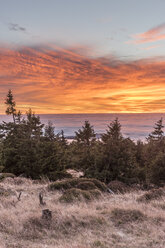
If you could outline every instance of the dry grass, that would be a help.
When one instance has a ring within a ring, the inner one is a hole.
[[[158,200],[164,197],[165,197],[165,189],[162,188],[158,189],[153,189],[145,193],[136,200],[140,202],[144,202],[146,203],[154,200]]]
[[[143,191],[112,195],[107,193],[102,193],[101,199],[96,199],[88,202],[84,201],[77,201],[73,203],[65,203],[58,201],[63,193],[56,191],[47,191],[49,182],[33,183],[31,180],[19,178],[7,178],[0,184],[0,188],[13,194],[0,194],[0,248],[91,248],[165,248],[165,197],[163,196],[159,199],[153,199],[148,202],[138,201],[139,197],[145,194]],[[42,212],[46,207],[52,211],[52,220],[46,220],[41,218]],[[44,196],[45,206],[39,205],[39,200],[38,196],[41,191]],[[18,197],[21,191],[20,201]]]

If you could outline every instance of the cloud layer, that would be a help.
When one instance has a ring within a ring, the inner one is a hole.
[[[160,40],[164,40],[165,38],[165,23],[161,24],[143,33],[137,34],[133,36],[134,39],[133,43],[138,44],[153,42],[159,41]]]
[[[12,89],[19,109],[24,111],[31,107],[37,113],[99,113],[122,112],[165,112],[165,59],[161,59],[130,61],[125,62],[110,55],[109,59],[105,58],[94,59],[81,55],[76,50],[72,49],[54,48],[46,46],[41,47],[24,47],[17,49],[0,48],[0,53],[0,113],[4,114],[5,108],[3,102],[9,88]]]

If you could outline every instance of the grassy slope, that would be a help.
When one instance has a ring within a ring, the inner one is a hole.
[[[71,204],[65,204],[58,201],[62,193],[58,192],[48,192],[47,187],[48,183],[38,184],[34,184],[31,180],[25,179],[18,179],[6,178],[0,185],[0,192],[2,192],[2,188],[8,190],[4,193],[0,193],[0,248],[71,248],[111,248],[165,248],[165,197],[160,200],[153,200],[147,203],[143,202],[138,202],[136,198],[145,193],[141,191],[125,194],[123,195],[115,195],[107,194],[103,195],[101,200],[97,200],[87,203],[83,202]],[[42,220],[41,215],[43,208],[48,208],[52,211],[53,217],[51,222]],[[42,190],[46,206],[42,207],[39,204],[39,200],[38,195]],[[22,191],[21,200],[17,200],[20,191]]]

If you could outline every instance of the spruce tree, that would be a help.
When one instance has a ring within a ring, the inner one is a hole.
[[[118,141],[122,139],[121,126],[120,121],[119,123],[118,118],[117,118],[113,121],[112,121],[108,127],[108,129],[107,129],[105,134],[102,135],[102,139],[103,143],[107,143],[110,139],[114,141]]]
[[[39,141],[41,136],[42,136],[43,132],[43,130],[44,124],[41,123],[40,118],[39,116],[36,116],[34,112],[33,113],[31,109],[30,108],[28,112],[27,110],[26,116],[27,114],[27,118],[26,122],[25,122],[28,128],[29,134],[29,138],[31,139],[35,139],[33,140]]]
[[[151,140],[149,139],[154,140],[161,140],[163,138],[164,134],[163,128],[164,128],[163,124],[163,120],[162,118],[155,123],[154,131],[149,134],[148,140]]]
[[[16,103],[15,103],[13,95],[11,90],[9,89],[5,102],[6,106],[7,104],[6,114],[8,115],[12,115],[14,123],[15,123],[16,111]]]
[[[50,120],[47,125],[45,127],[44,135],[47,140],[51,141],[55,140],[55,127],[54,127],[52,122]]]
[[[94,142],[95,140],[96,135],[93,128],[89,122],[90,121],[85,121],[84,127],[83,125],[81,130],[80,128],[77,132],[74,133],[76,134],[75,139],[77,142],[83,144],[88,147],[92,144],[93,140]]]

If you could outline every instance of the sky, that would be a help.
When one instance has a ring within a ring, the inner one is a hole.
[[[164,14],[165,6],[165,0],[32,0],[0,0],[0,98],[0,114],[4,114],[5,110],[4,100],[9,89],[13,91],[17,106],[24,113],[29,107],[37,113],[117,113],[165,112],[165,18]]]

